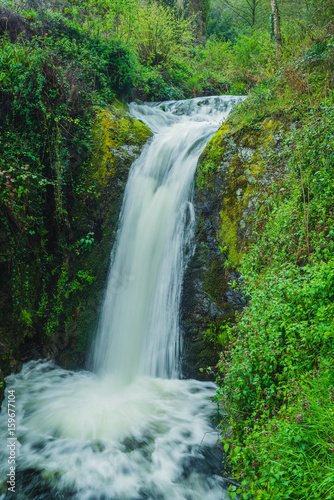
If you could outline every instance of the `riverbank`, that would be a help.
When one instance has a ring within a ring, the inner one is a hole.
[[[248,304],[241,313],[236,313],[235,320],[210,330],[212,341],[220,344],[222,351],[218,367],[216,404],[223,415],[222,430],[227,423],[232,432],[222,436],[238,481],[243,486],[231,488],[231,498],[239,492],[244,499],[299,499],[332,497],[334,457],[333,450],[334,430],[332,425],[333,403],[333,359],[334,337],[333,280],[334,253],[333,232],[333,163],[334,153],[333,130],[334,124],[333,37],[329,35],[309,48],[304,58],[292,65],[282,65],[280,75],[256,88],[242,105],[237,107],[204,151],[200,162],[197,186],[201,193],[214,188],[217,177],[223,180],[220,195],[220,213],[217,232],[217,244],[226,261],[225,274],[247,296]],[[236,270],[242,274],[238,284],[232,277]]]

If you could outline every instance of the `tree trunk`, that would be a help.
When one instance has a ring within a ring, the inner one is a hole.
[[[252,30],[254,29],[256,17],[256,8],[257,4],[256,4],[255,0],[253,0],[252,9]]]
[[[196,31],[196,37],[197,41],[200,45],[204,45],[206,41],[206,29],[208,9],[208,0],[188,0],[186,10],[190,15],[194,15],[195,19]]]
[[[279,59],[281,55],[281,50],[282,42],[280,25],[280,21],[277,3],[277,0],[270,0],[273,19],[274,28],[274,32],[276,48],[276,55],[277,59]]]

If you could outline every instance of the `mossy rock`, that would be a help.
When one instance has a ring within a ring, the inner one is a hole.
[[[280,172],[280,156],[284,137],[289,128],[288,124],[279,122],[275,117],[268,117],[253,125],[244,125],[227,120],[209,142],[200,158],[196,174],[196,185],[194,201],[196,216],[196,250],[186,273],[182,303],[182,326],[185,338],[184,371],[189,376],[200,378],[199,369],[215,365],[223,348],[221,344],[221,326],[235,322],[235,313],[243,308],[246,303],[241,291],[231,286],[232,282],[238,281],[239,277],[238,270],[241,259],[251,239],[252,231],[251,218],[257,203],[261,203],[265,198],[270,185]]]
[[[86,139],[91,142],[92,155],[80,163],[80,157],[73,156],[70,164],[68,181],[75,194],[69,199],[63,221],[56,226],[47,227],[43,238],[31,236],[30,243],[28,256],[20,254],[20,262],[16,262],[15,271],[20,270],[16,282],[10,260],[0,261],[1,279],[0,309],[3,322],[0,329],[0,344],[1,350],[0,369],[4,376],[19,370],[23,362],[44,357],[52,359],[69,368],[77,368],[85,364],[86,354],[96,327],[108,270],[110,253],[115,237],[124,190],[131,165],[152,133],[146,126],[129,115],[124,105],[118,103],[107,109],[96,108],[93,113],[92,133]],[[16,296],[23,305],[18,314],[14,314],[12,289],[15,284]],[[0,229],[0,243],[5,242]],[[41,249],[41,238],[44,244]]]
[[[132,117],[119,105],[108,110],[102,110],[97,113],[93,131],[94,151],[88,175],[88,179],[98,188],[102,189],[107,185],[114,181],[115,177],[121,173],[127,174],[129,166],[139,154],[143,145],[152,134],[146,125]],[[98,189],[96,194],[99,198],[103,193]]]
[[[73,279],[78,272],[84,273],[93,278],[88,285],[71,299],[76,303],[76,307],[67,321],[67,330],[71,340],[70,346],[60,353],[57,358],[62,364],[69,368],[84,364],[86,359],[86,353],[96,329],[103,299],[103,292],[105,288],[111,250],[115,239],[123,195],[131,165],[139,155],[143,146],[152,135],[147,126],[130,116],[122,105],[118,104],[110,108],[98,110],[93,127],[93,154],[85,173],[85,184],[88,195],[85,205],[80,201],[74,205],[74,211],[76,215],[75,230],[78,234],[78,238],[91,234],[93,241],[91,248],[84,250],[80,249],[79,257],[73,259],[71,272]]]
[[[231,126],[227,120],[209,143],[201,155],[197,176],[197,186],[200,190],[211,188],[217,176],[222,176],[221,203],[219,226],[217,233],[217,240],[221,252],[227,255],[229,263],[226,265],[235,269],[239,266],[243,251],[247,246],[247,242],[251,233],[250,221],[256,204],[263,202],[267,195],[268,188],[280,171],[279,157],[281,152],[283,138],[289,129],[288,124],[279,122],[276,118],[267,117],[252,127],[248,125],[242,128],[238,126]],[[206,179],[206,185],[202,185],[201,179]]]

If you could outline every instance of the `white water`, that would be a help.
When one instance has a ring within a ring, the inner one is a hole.
[[[30,499],[74,498],[81,500],[219,500],[225,498],[221,480],[215,469],[212,448],[218,438],[211,428],[213,384],[190,380],[179,380],[180,335],[179,330],[179,309],[182,279],[187,255],[190,253],[194,227],[194,210],[191,202],[195,169],[200,153],[238,99],[222,97],[197,99],[146,106],[130,105],[131,113],[146,122],[156,134],[132,168],[126,188],[117,239],[112,256],[107,289],[96,343],[93,350],[94,372],[70,372],[43,361],[26,363],[21,373],[7,378],[7,388],[16,390],[17,490],[15,498]],[[5,445],[0,450],[0,476],[5,478],[8,471],[8,452]],[[8,439],[7,414],[3,409],[0,420],[0,433],[3,444]],[[0,498],[10,497],[4,483]]]
[[[94,356],[94,372],[116,373],[121,382],[133,380],[138,374],[166,378],[177,377],[180,345],[179,324],[179,310],[181,287],[185,262],[184,250],[188,248],[192,240],[194,225],[194,211],[191,203],[194,175],[199,156],[209,139],[214,134],[222,120],[227,116],[235,100],[224,97],[164,103],[163,109],[159,106],[139,106],[133,103],[130,108],[132,114],[147,123],[155,133],[154,139],[135,164],[130,174],[125,193],[117,240],[113,254],[105,301]]]

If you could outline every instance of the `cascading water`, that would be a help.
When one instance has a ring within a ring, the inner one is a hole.
[[[213,98],[205,100],[196,100],[167,103],[155,106],[140,106],[133,104],[130,108],[132,114],[146,122],[156,134],[152,142],[136,163],[130,175],[125,193],[118,237],[112,257],[111,268],[98,339],[95,347],[94,366],[96,372],[111,372],[117,374],[121,381],[129,381],[139,374],[167,378],[176,377],[178,373],[179,349],[179,306],[184,263],[184,249],[188,247],[193,233],[194,215],[191,202],[195,169],[200,153],[217,128],[217,121],[228,114],[233,101],[229,98]]]
[[[212,448],[216,439],[210,424],[213,409],[210,400],[215,391],[214,384],[179,379],[179,307],[184,267],[191,248],[194,225],[194,210],[191,202],[195,169],[200,153],[239,98],[213,97],[148,105],[130,105],[131,113],[148,124],[156,134],[131,169],[125,193],[116,243],[112,254],[110,272],[98,334],[93,350],[94,372],[68,372],[47,361],[33,361],[26,364],[21,373],[7,377],[7,387],[16,391],[16,431],[17,469],[15,498],[21,499],[138,500],[216,500],[225,498],[218,467],[214,464]],[[2,478],[9,472],[7,449],[4,445],[0,451]],[[0,421],[0,431],[4,444],[8,436],[7,412],[3,410]],[[0,495],[6,499],[6,478]]]

